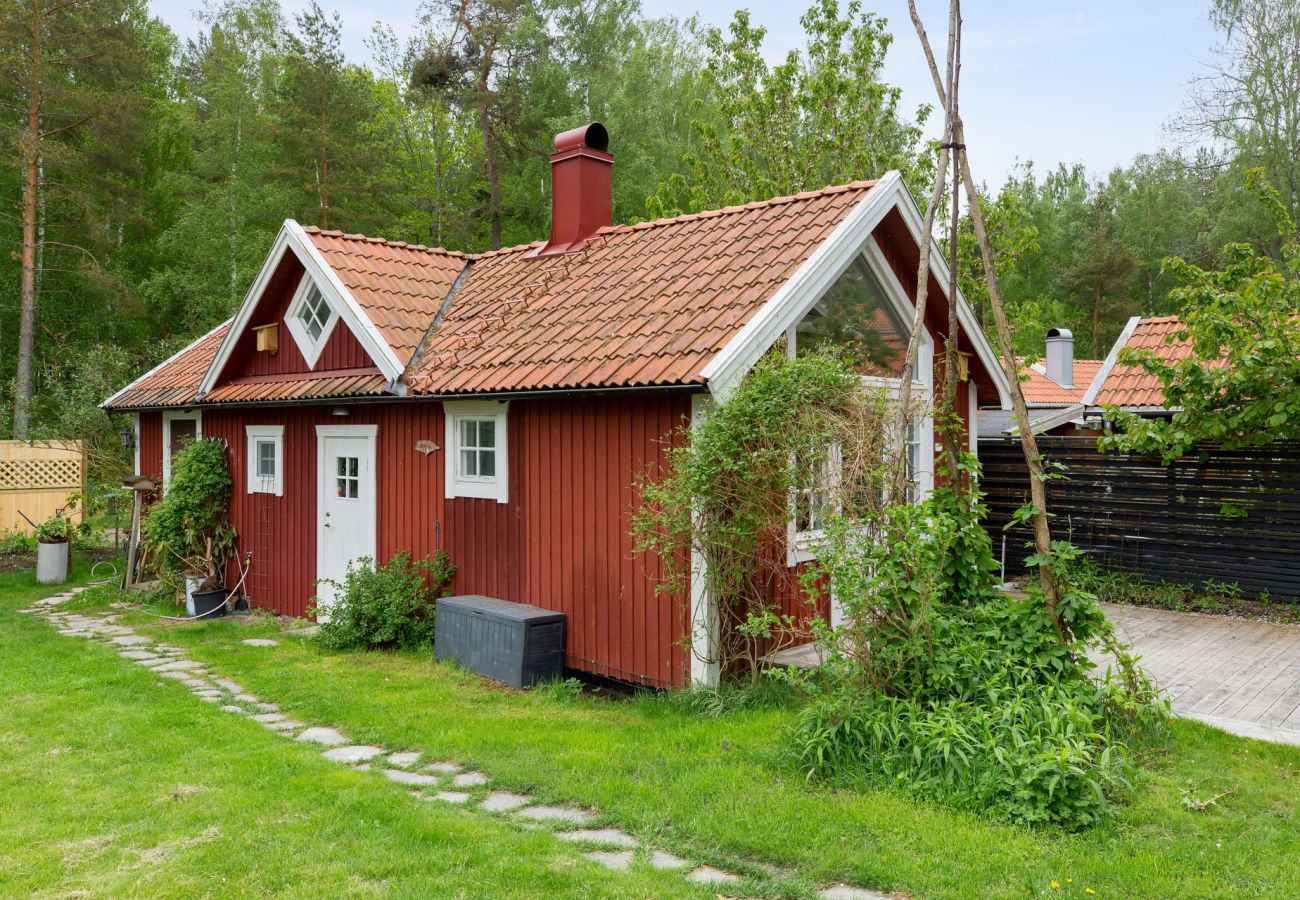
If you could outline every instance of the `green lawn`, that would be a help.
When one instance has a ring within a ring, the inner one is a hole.
[[[680,854],[758,876],[763,860],[793,870],[793,879],[756,879],[750,887],[766,893],[799,892],[837,880],[925,897],[1060,896],[1183,897],[1287,894],[1300,882],[1300,751],[1225,735],[1196,723],[1178,722],[1170,754],[1150,760],[1133,803],[1106,829],[1068,837],[988,824],[973,816],[916,805],[884,791],[832,791],[809,785],[787,764],[783,735],[791,713],[766,709],[702,721],[662,701],[573,701],[506,690],[414,655],[331,653],[295,637],[274,648],[246,648],[238,639],[276,633],[274,621],[229,620],[169,627],[136,615],[131,623],[159,635],[301,720],[338,725],[353,738],[455,759],[490,773],[495,784],[597,808],[608,821]],[[604,872],[544,835],[518,832],[480,816],[418,804],[376,777],[327,765],[313,752],[218,712],[98,646],[57,636],[43,622],[12,611],[35,595],[9,589],[0,602],[0,708],[13,711],[0,726],[0,817],[11,851],[0,856],[0,893],[84,890],[115,894],[143,882],[148,893],[228,892],[502,894],[662,896],[685,890],[680,879],[640,869],[622,876]],[[1185,809],[1182,790],[1195,785],[1198,797],[1235,787],[1236,792],[1203,812]]]

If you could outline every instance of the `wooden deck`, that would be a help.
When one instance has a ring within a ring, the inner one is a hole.
[[[1141,659],[1141,665],[1157,680],[1177,716],[1198,720],[1234,734],[1300,746],[1300,626],[1275,624],[1218,616],[1102,604],[1122,640],[1132,646]],[[775,653],[769,660],[774,665],[812,668],[824,661],[824,649],[813,643]],[[1105,659],[1097,659],[1104,672]]]

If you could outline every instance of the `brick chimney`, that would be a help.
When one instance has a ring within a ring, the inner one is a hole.
[[[1074,387],[1073,367],[1074,357],[1072,331],[1062,328],[1052,328],[1047,331],[1046,342],[1046,360],[1045,367],[1047,377],[1064,387]]]
[[[536,255],[548,255],[581,250],[601,227],[612,224],[612,169],[614,158],[608,151],[608,133],[601,123],[593,123],[558,134],[555,139],[555,153],[550,157],[552,177],[552,220],[549,240]]]

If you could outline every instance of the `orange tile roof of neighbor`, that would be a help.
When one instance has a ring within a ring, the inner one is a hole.
[[[1116,361],[1099,386],[1093,401],[1094,406],[1116,406],[1128,408],[1163,408],[1164,399],[1159,378],[1139,367],[1123,365]],[[1142,317],[1134,325],[1122,345],[1118,342],[1111,355],[1117,360],[1119,351],[1122,347],[1151,350],[1168,362],[1176,362],[1194,355],[1190,342],[1171,339],[1182,325],[1176,316]]]
[[[402,380],[411,394],[469,394],[587,388],[703,384],[702,369],[800,267],[873,187],[872,180],[663,220],[601,228],[581,252],[537,256],[541,242],[476,255],[309,228],[303,231],[405,367]],[[198,402],[197,390],[225,335],[226,324],[104,403],[110,410],[187,405]],[[295,380],[249,379],[217,385],[201,402],[260,402],[382,394],[387,388],[381,376],[366,372],[318,373]]]
[[[1074,387],[1064,387],[1053,380],[1036,366],[1041,366],[1041,362],[1022,370],[1027,379],[1021,381],[1021,388],[1027,404],[1031,406],[1064,406],[1081,402],[1084,395],[1103,363],[1103,360],[1076,359],[1073,363]]]

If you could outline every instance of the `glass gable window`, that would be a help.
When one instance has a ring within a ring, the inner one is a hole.
[[[908,329],[899,319],[865,260],[860,255],[797,326],[795,336],[797,353],[805,353],[827,344],[846,347],[860,374],[896,378],[902,373],[908,339]]]
[[[313,342],[318,341],[328,325],[331,312],[327,303],[318,288],[312,283],[300,304],[297,313],[297,317],[304,330]]]

